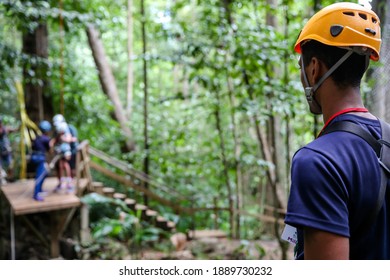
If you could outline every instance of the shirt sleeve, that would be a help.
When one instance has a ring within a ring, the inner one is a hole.
[[[309,227],[349,237],[348,214],[348,194],[345,179],[341,171],[337,164],[323,155],[309,148],[301,148],[295,155],[292,162],[291,181],[292,181],[285,222],[291,225],[299,228],[304,227]]]

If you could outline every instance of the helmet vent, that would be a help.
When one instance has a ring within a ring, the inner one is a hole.
[[[367,14],[359,13],[359,15],[362,19],[367,20]]]
[[[365,31],[369,33],[370,33],[375,36],[376,35],[376,31],[370,28],[365,28]]]
[[[334,37],[338,36],[343,30],[345,28],[341,25],[332,25],[330,28],[330,32],[333,37]]]
[[[350,16],[354,16],[356,15],[352,12],[343,12],[344,15]]]
[[[376,18],[372,17],[372,21],[374,24],[378,22],[378,20]]]

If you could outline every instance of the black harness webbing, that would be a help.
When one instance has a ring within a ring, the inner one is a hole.
[[[367,220],[363,224],[361,228],[368,227],[375,219],[383,205],[385,197],[387,184],[389,178],[390,172],[390,125],[382,120],[379,120],[381,125],[382,137],[381,139],[377,139],[366,130],[360,126],[352,122],[348,121],[342,121],[334,123],[327,127],[320,135],[321,136],[332,132],[339,131],[343,131],[351,133],[357,135],[363,139],[372,147],[378,158],[378,161],[381,167],[381,181],[378,198],[376,204],[375,211],[373,211]]]

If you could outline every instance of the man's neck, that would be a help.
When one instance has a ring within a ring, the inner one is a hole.
[[[341,89],[337,87],[331,82],[326,84],[322,88],[327,90],[320,93],[322,102],[323,120],[325,124],[332,116],[333,116],[339,112],[352,108],[365,108],[361,98],[360,91],[359,87],[350,87],[345,89]],[[361,112],[347,112],[352,113],[367,114]]]

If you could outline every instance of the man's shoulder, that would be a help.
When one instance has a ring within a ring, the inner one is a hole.
[[[34,142],[41,142],[50,141],[51,138],[47,135],[43,134],[42,135],[38,135],[33,141]]]
[[[340,141],[340,136],[335,133],[329,133],[331,134],[324,135],[320,137],[315,139],[307,144],[296,151],[296,155],[298,154],[301,156],[306,156],[310,157],[316,154],[321,154],[325,152],[333,149],[337,146],[341,145],[345,145],[343,144],[346,140],[347,142],[350,135],[343,135],[343,141]],[[346,132],[341,132],[344,133]]]
[[[342,131],[338,131],[336,132],[330,133],[322,136],[314,140],[296,151],[294,158],[295,161],[301,161],[310,162],[315,161],[321,159],[337,159],[340,157],[347,157],[351,154],[355,153],[356,150],[366,150],[372,148],[368,145],[362,145],[362,141],[365,141],[359,137],[348,132]]]

